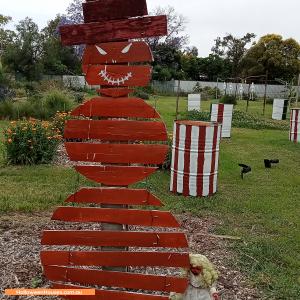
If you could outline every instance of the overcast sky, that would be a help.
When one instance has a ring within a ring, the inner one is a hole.
[[[190,45],[195,45],[199,49],[199,53],[202,57],[208,55],[216,37],[223,36],[228,32],[241,37],[248,32],[252,32],[259,36],[269,33],[277,33],[282,35],[286,38],[293,37],[300,43],[300,0],[286,0],[282,1],[276,0],[174,0],[147,0],[149,11],[160,5],[165,6],[170,5],[175,7],[176,11],[186,17],[188,21],[186,32],[190,35]],[[57,13],[64,13],[71,0],[0,0],[0,13],[6,15],[13,17],[14,23],[28,16],[32,18],[40,27],[44,27],[49,19],[53,19]]]

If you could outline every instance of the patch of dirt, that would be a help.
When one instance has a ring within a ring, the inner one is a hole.
[[[41,234],[44,229],[54,228],[59,229],[63,223],[55,223],[50,221],[51,213],[36,213],[31,215],[25,214],[18,214],[0,215],[0,293],[9,288],[48,288],[49,284],[42,275],[42,270],[39,258]],[[218,288],[223,300],[239,300],[262,299],[258,291],[250,285],[245,276],[239,271],[237,267],[231,264],[234,255],[228,250],[230,241],[211,236],[215,227],[220,225],[220,222],[211,218],[201,218],[193,216],[189,214],[184,214],[176,216],[182,225],[182,228],[189,238],[190,252],[206,255],[216,266],[220,274]],[[17,299],[28,300],[38,299],[49,300],[59,299],[56,297],[29,297],[21,296],[19,297],[5,297],[5,299],[13,300]],[[97,225],[90,224],[91,228],[96,229]],[[77,224],[77,226],[84,227]]]

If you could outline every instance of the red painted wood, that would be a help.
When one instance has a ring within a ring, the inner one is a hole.
[[[67,139],[99,139],[103,141],[167,141],[167,131],[164,123],[160,122],[135,121],[119,120],[67,120],[65,128],[64,137]]]
[[[129,94],[134,92],[134,89],[122,88],[102,88],[104,89],[99,89],[97,90],[98,94],[105,96],[116,98],[128,96]]]
[[[158,169],[154,167],[147,167],[125,166],[76,166],[75,168],[77,172],[78,172],[87,178],[98,183],[103,184],[107,186],[126,186],[134,184],[148,177],[154,173]]]
[[[127,86],[131,87],[142,86],[146,86],[150,83],[152,72],[152,68],[149,66],[143,66],[137,65],[133,66],[119,65],[105,65],[97,66],[93,65],[88,67],[85,79],[89,85],[97,85],[112,86],[116,87],[121,86]]]
[[[88,296],[88,299],[87,298],[87,296],[63,296],[63,298],[73,300],[107,300],[107,299],[114,300],[129,300],[127,299],[134,300],[169,300],[169,297],[167,296],[154,295],[137,293],[128,292],[115,290],[97,290],[96,288],[95,292],[96,296]],[[73,285],[65,285],[61,284],[53,283],[51,288],[58,289],[86,289],[86,287],[84,287]]]
[[[86,231],[82,230],[78,231],[44,231],[41,243],[44,245],[62,245],[85,246],[92,246],[99,247],[97,246],[118,247],[152,247],[175,248],[187,248],[188,246],[187,240],[184,233],[169,233],[147,232],[137,232],[129,231],[131,232],[122,231],[124,232],[112,231]]]
[[[77,161],[96,162],[118,164],[116,163],[125,164],[146,164],[144,165],[154,164],[158,165],[163,163],[165,161],[168,151],[169,147],[167,145],[139,144],[101,144],[79,143],[65,143],[66,150],[71,161]]]
[[[98,208],[65,207],[58,207],[52,216],[52,220],[57,220],[69,222],[96,222],[116,224],[136,225],[140,226],[161,227],[165,227],[176,228],[180,227],[178,222],[173,215],[169,212],[157,211],[153,211],[126,209]]]
[[[98,97],[84,103],[75,109],[71,114],[73,116],[98,117],[110,117],[133,118],[160,118],[160,116],[154,108],[141,99],[137,98],[117,98],[119,99],[111,98]]]
[[[121,41],[130,39],[151,37],[167,35],[167,16],[155,16],[153,17],[148,17],[128,19],[116,20],[97,23],[98,22],[78,25],[68,25],[60,27],[61,38],[63,45],[95,44],[105,42]]]
[[[128,288],[128,289],[161,291],[168,292],[184,293],[188,285],[187,278],[183,278],[167,276],[146,275],[142,274],[130,273],[114,272],[94,270],[81,269],[52,266],[44,266],[44,273],[47,278],[52,281],[69,282],[74,283],[105,286]]]
[[[92,266],[115,267],[123,267],[127,266],[138,267],[146,266],[157,267],[165,267],[190,268],[189,253],[155,252],[98,252],[92,251],[88,252],[70,251],[41,251],[41,259],[42,265],[47,266]]]
[[[84,74],[86,69],[89,65],[118,64],[125,63],[152,62],[153,58],[151,50],[148,44],[140,41],[138,42],[131,41],[133,42],[123,42],[103,43],[95,45],[88,45],[85,49],[82,62],[84,71]]]
[[[147,5],[146,0],[99,0],[97,1],[91,1],[83,3],[83,7],[84,21],[86,23],[102,21],[107,20],[122,19],[141,16],[148,15]]]
[[[159,199],[146,190],[129,189],[121,188],[84,188],[67,198],[66,202],[83,203],[107,204],[120,205],[134,205],[143,206],[147,205],[156,206],[164,206]]]

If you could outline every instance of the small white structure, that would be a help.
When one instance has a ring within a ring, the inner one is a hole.
[[[222,124],[222,138],[230,138],[231,136],[232,123],[233,111],[233,105],[231,104],[212,104],[211,109],[211,121],[213,122],[217,122],[221,124]]]
[[[240,100],[243,100],[244,92],[244,87],[242,83],[241,83],[239,87],[239,90]]]
[[[250,89],[250,100],[254,101],[255,99],[255,84],[252,82]]]
[[[290,130],[290,141],[294,142],[295,143],[300,143],[300,108],[293,108],[295,109],[291,109],[291,113]]]
[[[285,99],[274,99],[273,105],[273,109],[272,118],[274,120],[286,120],[287,116],[288,107],[289,101]]]
[[[189,94],[188,97],[188,111],[196,110],[199,111],[201,110],[201,94]]]

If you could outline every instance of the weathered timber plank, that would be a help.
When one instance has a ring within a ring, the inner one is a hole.
[[[167,141],[167,131],[164,123],[160,122],[135,121],[119,120],[68,120],[65,127],[64,136],[67,139],[99,139],[103,141]]]
[[[54,231],[43,231],[42,242],[41,240],[42,245],[61,245],[84,246],[93,246],[98,247],[102,246],[113,247],[151,247],[174,248],[188,248],[188,243],[184,233],[169,233],[147,232],[137,232],[129,231],[131,232],[105,231],[87,231],[83,230],[75,231]]]
[[[148,44],[144,42],[123,42],[103,43],[95,45],[88,45],[84,52],[82,63],[84,67],[84,71],[88,65],[113,64],[129,63],[146,62],[152,62],[153,58],[151,50]]]
[[[68,25],[60,27],[61,39],[63,45],[94,44],[105,42],[122,41],[130,39],[151,37],[167,35],[167,16],[156,16],[154,17],[147,17],[130,19],[116,20],[96,23],[98,22],[78,25]]]
[[[44,266],[44,273],[47,278],[52,281],[68,282],[75,283],[96,285],[114,287],[120,287],[124,288],[160,291],[182,293],[187,289],[188,283],[186,278],[166,276],[148,275],[131,273],[115,272],[93,270],[70,268],[54,266]]]
[[[103,208],[92,208],[70,207],[60,207],[55,210],[51,220],[57,220],[69,222],[96,222],[118,224],[135,225],[139,226],[160,227],[179,228],[180,226],[178,222],[175,218],[170,212],[158,211],[145,210],[125,209]]]
[[[120,266],[127,267],[125,266],[138,267],[146,266],[157,267],[166,267],[189,268],[190,264],[189,255],[188,253],[160,252],[131,252],[113,251],[105,252],[88,251],[90,252],[82,251],[41,251],[41,259],[42,265],[47,266],[102,266],[109,267]]]
[[[89,85],[97,85],[112,86],[116,87],[121,86],[127,86],[131,87],[142,86],[147,86],[151,80],[152,68],[149,66],[137,66],[115,65],[103,65],[97,66],[93,65],[87,68],[86,76],[86,80]]]
[[[120,164],[142,164],[146,165],[153,164],[160,165],[165,161],[169,148],[167,145],[156,145],[148,144],[150,145],[134,144],[106,144],[84,143],[65,143],[66,150],[71,161],[99,162],[103,163]]]
[[[118,188],[82,188],[77,192],[69,197],[65,202],[84,203],[106,204],[119,205],[132,205],[143,206],[147,205],[156,206],[164,206],[159,199],[146,190]]]
[[[84,103],[72,111],[71,116],[97,117],[104,117],[137,118],[160,118],[160,116],[154,108],[141,99],[137,98],[119,98],[117,99],[105,97],[96,97]]]
[[[129,94],[134,92],[134,89],[122,88],[102,88],[104,89],[99,89],[97,90],[98,94],[105,96],[116,98],[128,96]]]
[[[102,21],[107,20],[122,19],[141,16],[148,15],[147,5],[146,0],[99,0],[97,1],[89,1],[83,4],[83,8],[84,22],[87,23]]]
[[[148,167],[126,166],[75,166],[75,170],[87,178],[95,182],[103,184],[107,186],[126,186],[134,184],[148,177],[154,173],[158,169],[154,167]]]
[[[95,296],[88,296],[88,300],[126,300],[130,299],[131,300],[169,300],[169,296],[152,295],[148,294],[137,293],[121,291],[113,290],[97,290],[96,288],[95,292]],[[55,283],[52,283],[52,288],[59,289],[86,289],[86,287],[82,287],[77,285],[67,285]],[[64,296],[65,299],[74,300],[87,300],[87,296]]]

